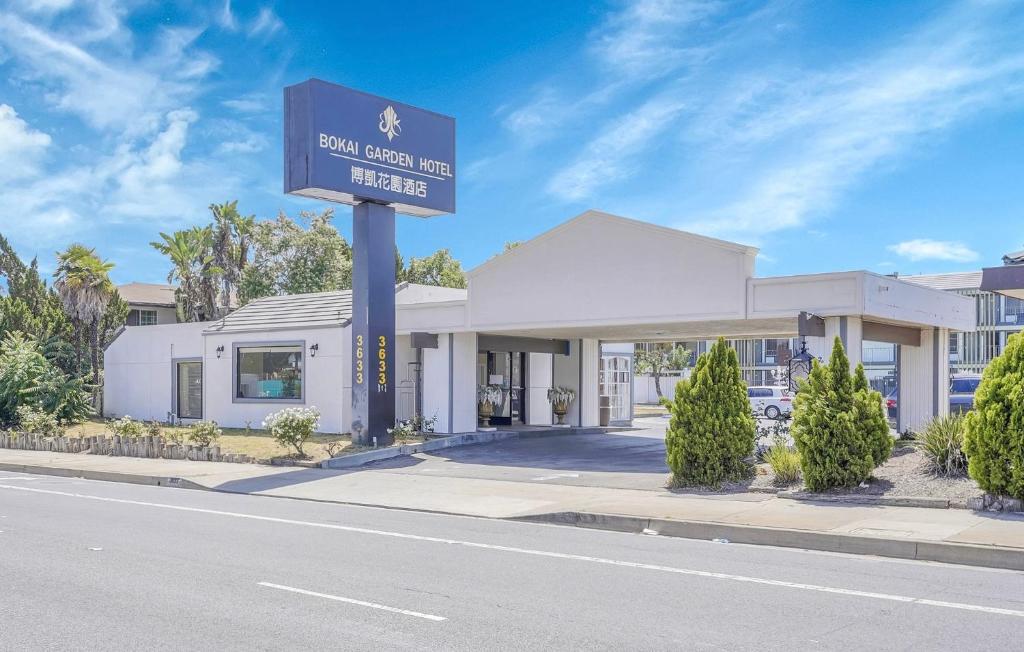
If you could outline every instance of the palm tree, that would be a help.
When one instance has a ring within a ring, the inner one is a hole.
[[[81,359],[82,329],[88,330],[93,387],[99,388],[100,384],[100,356],[99,326],[110,302],[116,294],[116,289],[108,275],[114,264],[100,259],[93,250],[81,244],[72,244],[64,251],[57,254],[57,267],[54,274],[55,286],[65,311],[76,325],[79,363]],[[98,389],[94,399],[97,409],[102,411]]]
[[[203,321],[215,318],[217,313],[217,285],[223,271],[215,262],[215,257],[212,252],[214,233],[211,226],[176,231],[172,234],[160,232],[161,242],[150,242],[151,246],[165,255],[171,260],[173,266],[167,277],[170,283],[177,283],[176,296],[180,320],[190,322]]]
[[[220,204],[211,204],[209,207],[214,219],[213,227],[212,250],[215,265],[222,270],[221,283],[221,293],[217,301],[218,317],[228,312],[233,299],[237,296],[237,288],[244,270],[248,263],[249,250],[255,229],[255,216],[243,216],[238,213],[237,200]]]

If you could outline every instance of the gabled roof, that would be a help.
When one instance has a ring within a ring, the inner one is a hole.
[[[899,276],[898,280],[905,281],[932,288],[942,290],[973,289],[980,289],[983,272],[979,271],[924,275],[915,275]]]
[[[737,253],[753,256],[758,253],[758,248],[650,223],[591,209],[502,253],[496,255],[467,272],[467,277],[474,276],[481,270],[507,258],[512,258],[526,249],[563,232],[585,227],[589,224],[604,222],[616,223],[647,231],[659,238],[675,238],[717,247]]]
[[[124,301],[133,305],[140,305],[164,307],[175,307],[175,287],[171,285],[133,282],[118,286],[118,292]]]
[[[235,311],[204,329],[203,334],[234,332],[335,327],[342,327],[350,322],[352,314],[352,294],[350,290],[340,291],[265,297],[254,301]]]

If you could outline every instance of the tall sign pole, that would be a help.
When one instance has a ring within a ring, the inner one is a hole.
[[[391,445],[393,438],[386,431],[395,424],[395,213],[426,217],[455,212],[455,123],[450,117],[319,80],[314,79],[285,88],[284,192],[353,206],[353,244],[351,382],[350,426],[354,444],[373,446]]]

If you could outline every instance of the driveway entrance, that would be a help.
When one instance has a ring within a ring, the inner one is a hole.
[[[373,470],[407,474],[568,485],[648,490],[663,490],[669,474],[665,461],[664,431],[668,421],[667,416],[635,419],[636,430],[590,434],[547,435],[482,445],[462,447],[381,462],[372,466]]]

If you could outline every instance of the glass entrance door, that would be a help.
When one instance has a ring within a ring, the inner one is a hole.
[[[502,391],[502,398],[500,404],[495,406],[491,423],[498,425],[516,425],[525,423],[526,411],[526,354],[521,352],[480,352],[478,368],[478,384],[498,385]]]

